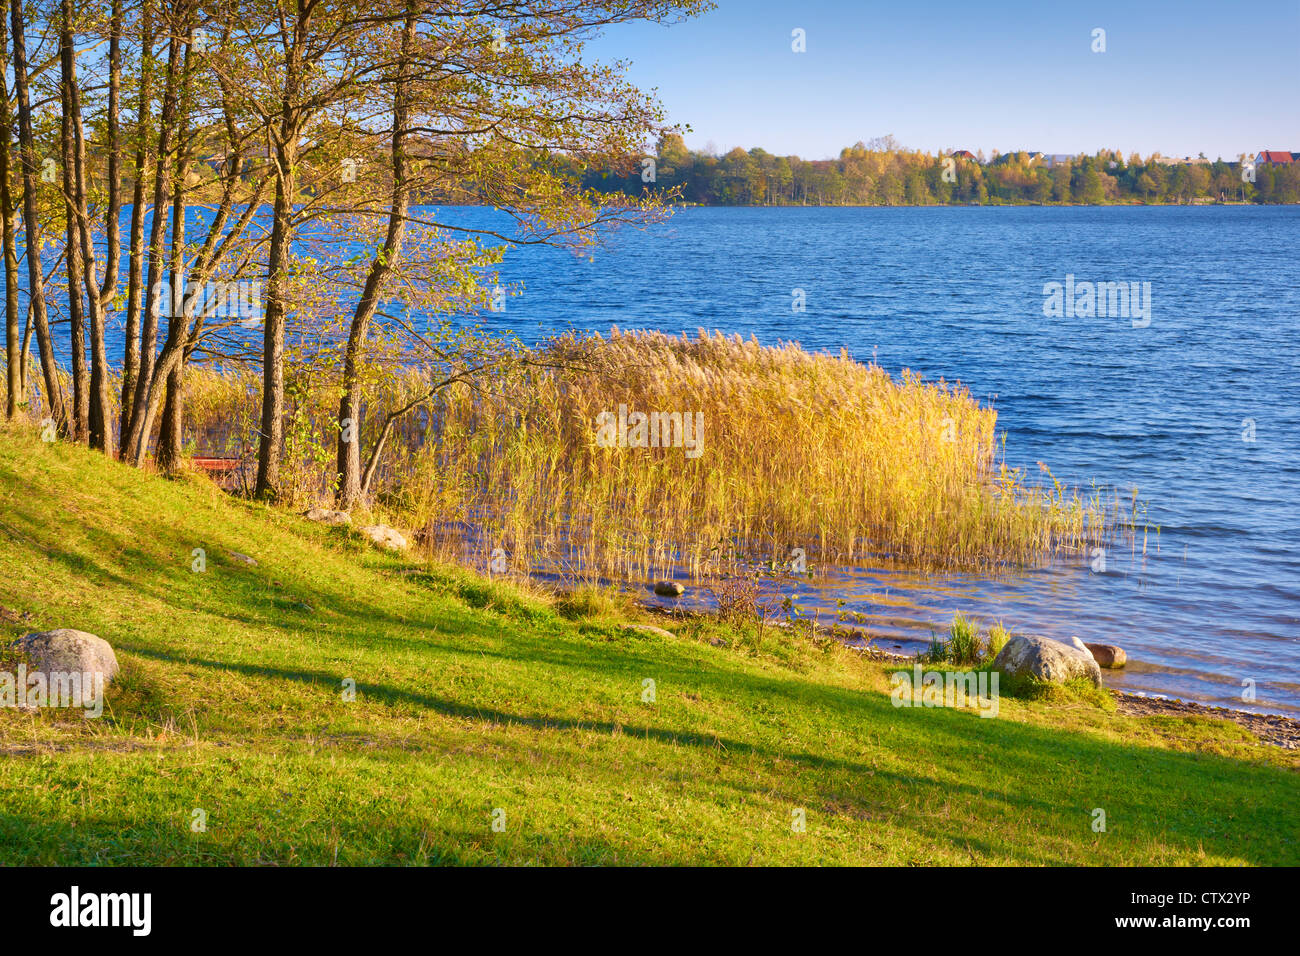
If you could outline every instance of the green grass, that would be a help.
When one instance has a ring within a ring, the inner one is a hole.
[[[932,634],[931,645],[925,656],[926,660],[932,663],[946,662],[963,667],[982,665],[987,668],[992,664],[1001,650],[1010,639],[1011,635],[1001,623],[994,624],[988,630],[986,638],[982,638],[979,623],[958,611],[951,622],[946,639]]]
[[[619,601],[594,593],[559,602],[460,570],[377,553],[345,529],[327,529],[264,506],[230,499],[200,480],[169,481],[123,467],[83,450],[0,427],[0,627],[5,637],[58,626],[90,630],[113,643],[123,667],[99,721],[64,712],[0,710],[0,864],[714,863],[719,864],[1292,864],[1299,863],[1297,759],[1220,720],[1130,719],[1070,691],[1003,699],[996,720],[956,710],[893,708],[885,669],[834,645],[824,650],[773,627],[761,641],[736,641],[717,625],[682,624],[672,639],[627,629]],[[1094,807],[1106,810],[1107,833],[1091,831]],[[207,571],[191,572],[192,550],[206,550]],[[195,808],[207,813],[206,832],[190,830]],[[227,549],[256,557],[255,568],[230,559]],[[806,833],[792,830],[792,811],[806,813]],[[356,701],[343,700],[343,679],[356,681]],[[505,810],[505,832],[491,829],[495,808]],[[655,702],[641,701],[646,679],[655,681]]]

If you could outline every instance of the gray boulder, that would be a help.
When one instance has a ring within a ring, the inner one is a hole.
[[[1042,637],[1015,635],[1002,649],[993,662],[992,668],[1008,676],[1033,678],[1054,683],[1061,683],[1074,678],[1084,678],[1096,686],[1102,686],[1101,670],[1091,653],[1074,637],[1069,644]]]
[[[401,533],[387,525],[373,525],[362,527],[358,530],[364,535],[376,546],[390,550],[403,551],[409,547],[407,540]]]
[[[29,663],[29,674],[44,673],[47,682],[52,682],[54,675],[93,675],[101,675],[104,684],[110,683],[120,670],[113,648],[107,642],[93,634],[72,629],[57,629],[52,631],[28,633],[16,642],[13,646],[24,655]],[[85,693],[91,693],[87,686]]]
[[[674,581],[666,580],[655,583],[653,591],[657,595],[667,597],[677,597],[684,594],[684,586]]]

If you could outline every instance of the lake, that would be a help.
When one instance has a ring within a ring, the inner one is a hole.
[[[882,646],[918,651],[958,610],[1027,633],[1121,644],[1129,653],[1128,669],[1105,673],[1111,687],[1265,711],[1300,714],[1300,506],[1300,250],[1300,207],[1178,207],[688,208],[650,230],[620,229],[590,261],[553,248],[512,249],[501,269],[502,282],[520,284],[523,292],[480,321],[530,341],[562,329],[652,328],[675,332],[703,327],[850,353],[896,372],[904,368],[962,383],[998,409],[1008,463],[1037,476],[1040,459],[1066,484],[1137,489],[1151,529],[1143,556],[1142,542],[1076,561],[1010,575],[902,575],[871,567],[839,568],[799,596],[807,607],[834,608],[837,598],[868,619]],[[1149,313],[1136,318],[1084,310],[1045,315],[1045,284],[1132,283],[1149,290]],[[444,218],[466,224],[498,222],[491,210],[447,209]],[[805,311],[791,309],[801,289]]]
[[[1290,207],[931,208],[686,208],[659,228],[621,230],[592,263],[557,250],[525,249],[508,254],[501,277],[525,288],[484,323],[514,330],[527,340],[554,329],[656,328],[671,332],[705,327],[851,353],[895,372],[909,367],[932,379],[959,380],[998,409],[1008,462],[1036,476],[1041,459],[1066,483],[1137,489],[1151,527],[1145,557],[1123,549],[1107,554],[1104,572],[1092,553],[1072,564],[1007,576],[903,577],[868,567],[844,569],[800,598],[807,606],[833,608],[841,597],[891,643],[909,651],[922,649],[957,609],[1031,633],[1120,644],[1130,655],[1126,670],[1105,672],[1109,686],[1221,704],[1300,714],[1300,354],[1300,208]],[[1148,318],[1044,315],[1045,283],[1077,281],[1151,283]],[[805,312],[791,311],[795,288],[805,293]],[[1256,701],[1242,700],[1252,680]]]

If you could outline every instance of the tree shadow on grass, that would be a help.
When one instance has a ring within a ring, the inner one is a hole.
[[[272,575],[289,577],[292,594],[339,617],[333,624],[357,622],[356,633],[331,632],[326,649],[363,646],[366,652],[397,647],[436,657],[490,658],[555,672],[556,682],[608,692],[613,679],[652,668],[659,683],[689,688],[742,707],[760,699],[818,712],[841,734],[826,750],[860,747],[860,757],[785,747],[781,733],[709,733],[646,721],[590,720],[548,712],[544,703],[531,714],[383,685],[360,685],[361,692],[388,705],[416,707],[452,719],[528,727],[540,733],[589,734],[609,739],[623,753],[635,746],[685,748],[712,761],[761,765],[772,776],[789,764],[789,782],[777,787],[731,780],[724,785],[736,793],[770,794],[856,818],[878,813],[894,793],[912,790],[934,801],[944,796],[960,797],[986,814],[1012,814],[1064,835],[1097,806],[1131,832],[1130,841],[1260,863],[1296,862],[1297,798],[1294,773],[1228,757],[1184,753],[1004,720],[982,720],[972,714],[938,709],[894,710],[884,694],[821,684],[795,676],[765,677],[728,662],[712,669],[692,645],[585,641],[568,630],[558,643],[534,621],[510,634],[508,615],[464,609],[463,601],[441,593],[442,604],[402,614],[376,603],[373,595],[347,593],[348,581],[307,582],[294,569],[226,567],[201,591],[181,587],[194,534],[177,526],[159,536],[156,521],[147,528],[161,551],[179,557],[171,573],[135,541],[143,520],[111,532],[91,526],[82,548],[63,547],[48,517],[29,509],[6,514],[6,536],[18,535],[91,589],[108,587],[157,601],[183,615],[201,615],[274,629],[289,639],[295,627],[257,616]],[[326,670],[218,661],[129,639],[114,643],[140,657],[336,689],[342,675]],[[970,846],[968,825],[917,811],[906,819],[919,840]],[[212,547],[246,551],[251,528],[232,526],[229,536],[211,534]],[[884,770],[880,762],[896,763],[901,755],[913,755],[917,773]],[[996,774],[976,780],[978,759],[996,764]],[[113,567],[99,555],[116,555]],[[315,557],[304,543],[303,560]]]
[[[935,797],[963,797],[995,814],[1007,812],[1046,821],[1077,820],[1079,830],[1088,826],[1093,808],[1103,807],[1112,820],[1122,820],[1133,846],[1162,842],[1192,854],[1199,852],[1263,865],[1297,861],[1295,840],[1274,843],[1279,820],[1297,820],[1295,773],[1214,755],[1188,753],[1109,741],[1084,732],[1060,731],[938,708],[898,711],[882,693],[851,695],[862,728],[893,734],[888,748],[864,743],[864,757],[916,753],[919,771],[907,774],[890,771],[873,762],[799,750],[729,736],[626,721],[577,719],[553,714],[516,712],[383,685],[358,685],[358,692],[383,703],[417,706],[448,718],[530,728],[537,731],[627,738],[708,753],[712,760],[752,759],[766,764],[789,763],[797,774],[810,773],[799,790],[831,804],[849,802],[849,810],[878,811],[882,786],[919,787]],[[334,673],[242,664],[190,658],[186,663],[255,676],[337,688],[340,677]],[[914,815],[912,825],[922,838],[964,842],[958,823],[950,827],[936,820]],[[996,762],[1001,785],[960,780],[963,764],[984,757]],[[922,761],[953,763],[953,776],[944,780],[920,771]],[[845,706],[849,692],[826,687],[829,707]],[[816,776],[828,773],[839,778],[828,782]],[[1187,792],[1189,781],[1200,787],[1195,793]],[[1192,830],[1174,833],[1174,824]],[[763,688],[742,688],[750,695]]]

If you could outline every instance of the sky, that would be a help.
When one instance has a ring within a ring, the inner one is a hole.
[[[1197,0],[1076,3],[1059,0],[803,0],[717,0],[717,10],[675,25],[631,24],[611,27],[588,48],[599,60],[629,59],[628,76],[643,89],[655,88],[672,121],[692,127],[685,140],[691,148],[762,147],[770,152],[812,159],[835,157],[843,147],[891,133],[902,145],[931,152],[953,149],[1079,153],[1105,148],[1138,153],[1233,159],[1265,149],[1300,151],[1300,0]],[[792,51],[794,29],[805,31],[806,52]],[[1095,29],[1104,29],[1105,52],[1093,52]]]

